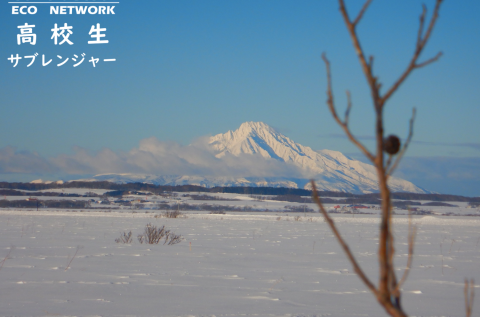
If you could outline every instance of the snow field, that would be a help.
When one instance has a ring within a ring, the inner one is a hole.
[[[267,210],[275,212],[283,212],[290,213],[293,211],[285,209],[286,206],[310,209],[318,211],[317,204],[307,202],[310,197],[304,196],[306,202],[293,202],[273,200],[258,200],[247,194],[219,193],[191,192],[175,192],[176,197],[163,197],[160,195],[152,195],[146,193],[142,195],[132,194],[125,195],[120,199],[129,201],[138,200],[148,200],[143,202],[143,209],[135,211],[140,212],[150,211],[148,212],[162,212],[158,208],[158,203],[167,203],[172,206],[183,203],[195,206],[209,205],[218,206],[225,206],[239,208],[251,208],[254,210]],[[449,215],[462,216],[467,215],[480,216],[480,208],[468,208],[468,202],[449,202],[452,206],[430,206],[426,205],[418,206],[412,206],[430,212],[436,215]],[[7,200],[23,200],[33,197],[40,201],[47,200],[65,200],[88,201],[93,199],[97,201],[103,200],[99,197],[79,197],[57,196],[40,196],[30,195],[26,190],[26,196],[1,196]],[[130,206],[123,206],[115,202],[120,198],[117,197],[109,197],[112,205],[104,205],[97,203],[91,203],[92,209],[100,209],[111,208],[117,211],[131,212],[137,208]],[[101,195],[109,190],[99,189],[73,188],[67,188],[68,193],[75,194],[84,195],[88,192],[94,192]],[[356,212],[380,214],[380,205],[365,204],[371,207],[375,206],[377,208],[362,209]],[[217,197],[225,200],[196,200],[189,196],[183,195],[193,195]],[[407,209],[394,208],[394,213],[402,215],[408,215]],[[323,204],[327,210],[333,211],[337,203]],[[48,210],[39,203],[39,209],[44,210]],[[332,198],[328,199],[341,200],[346,197]],[[432,201],[427,201],[415,200],[424,204]],[[62,189],[56,190],[42,190],[59,192],[64,190]],[[269,197],[269,195],[257,195],[264,197]],[[340,203],[341,206],[347,206],[344,203]]]
[[[0,315],[7,316],[214,316],[385,316],[373,297],[358,279],[322,218],[317,214],[308,214],[297,222],[292,215],[267,213],[214,215],[190,212],[185,219],[154,218],[152,214],[139,213],[0,210],[0,262],[13,249],[0,270]],[[418,228],[413,268],[404,287],[403,305],[412,316],[464,316],[463,281],[465,277],[479,279],[480,247],[479,220],[463,217],[439,217],[428,216],[414,218]],[[334,215],[335,220],[368,276],[376,282],[378,216]],[[135,238],[149,222],[156,225],[164,225],[175,233],[183,235],[186,240],[173,246],[140,244]],[[396,262],[399,274],[407,261],[407,217],[396,216],[394,222],[397,255]],[[133,231],[134,241],[131,245],[114,243],[122,231]]]

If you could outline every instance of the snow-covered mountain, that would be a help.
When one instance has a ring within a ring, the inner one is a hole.
[[[262,122],[245,122],[237,130],[212,136],[207,145],[219,161],[227,159],[232,156],[239,158],[254,155],[264,160],[274,160],[284,163],[286,168],[294,166],[301,171],[302,177],[259,177],[252,175],[245,175],[245,177],[215,176],[165,175],[137,174],[102,174],[94,176],[91,180],[104,180],[123,183],[132,182],[144,182],[162,185],[181,185],[190,184],[208,187],[221,186],[266,186],[271,187],[310,188],[309,179],[315,179],[319,189],[357,193],[368,193],[378,191],[378,187],[375,168],[371,165],[349,158],[337,151],[325,150],[315,151],[310,148],[299,144]],[[392,191],[423,193],[428,192],[408,181],[390,176],[389,185]]]
[[[325,150],[315,151],[310,148],[299,144],[262,122],[244,122],[238,130],[216,135],[210,139],[210,145],[219,153],[216,155],[219,159],[229,153],[236,156],[243,154],[259,154],[264,157],[295,164],[305,170],[310,177],[315,179],[319,189],[326,190],[337,190],[351,192],[361,192],[365,193],[378,191],[376,171],[373,166],[347,157],[338,151]],[[425,192],[424,190],[407,181],[391,176],[389,183],[390,187],[393,191],[415,192]]]

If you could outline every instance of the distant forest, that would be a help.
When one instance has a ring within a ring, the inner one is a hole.
[[[91,182],[73,181],[61,184],[53,183],[48,184],[40,183],[20,183],[0,182],[0,195],[19,195],[19,192],[8,190],[27,190],[26,195],[36,195],[35,191],[52,189],[75,188],[98,189],[104,189],[114,191],[106,194],[109,196],[119,196],[130,191],[142,191],[149,192],[156,195],[168,192],[193,192],[216,193],[230,193],[254,195],[299,196],[306,196],[310,197],[312,193],[311,190],[287,188],[259,187],[217,187],[209,188],[193,185],[185,185],[173,186],[157,185],[142,183],[133,183],[121,184],[105,181]],[[391,194],[392,199],[401,200],[424,200],[441,202],[442,201],[447,201],[480,203],[480,197],[468,197],[455,195],[437,194],[422,194],[412,193],[396,192]],[[374,201],[380,198],[379,193],[365,194],[354,194],[341,192],[327,191],[319,191],[319,196],[332,198],[339,197],[355,199],[357,203],[369,201]],[[62,194],[71,197],[77,196],[74,194]],[[63,195],[59,193],[56,195]]]

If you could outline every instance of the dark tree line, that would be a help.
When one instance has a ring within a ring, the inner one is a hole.
[[[48,184],[16,183],[0,182],[0,187],[3,190],[22,190],[35,191],[52,189],[73,188],[100,189],[112,190],[106,196],[120,196],[130,192],[142,191],[151,193],[157,195],[167,192],[192,192],[215,193],[229,193],[238,194],[261,195],[286,196],[307,196],[311,197],[312,191],[303,189],[264,187],[220,187],[208,188],[200,186],[192,185],[169,186],[140,183],[135,183],[119,184],[106,181],[90,182],[73,181],[68,183],[60,184],[52,183]],[[395,192],[397,193],[391,193],[391,198],[397,200],[417,200],[440,201],[471,202],[480,202],[480,197],[468,197],[456,195],[434,194],[424,194]],[[348,199],[360,199],[363,201],[347,202],[345,203],[368,203],[369,200],[374,201],[380,199],[380,194],[376,193],[370,194],[357,194],[329,191],[318,191],[319,197],[340,197]],[[35,195],[40,196],[40,194],[27,192],[23,195]],[[42,195],[49,196],[55,194],[60,197],[61,194],[51,193]],[[6,192],[0,195],[12,195]],[[62,194],[74,197],[74,194]],[[303,198],[298,198],[303,202]]]
[[[40,200],[42,201],[34,200],[33,201],[27,200],[0,200],[0,208],[62,208],[67,209],[65,208],[76,209],[85,209],[89,207],[89,202],[87,201],[57,200]]]

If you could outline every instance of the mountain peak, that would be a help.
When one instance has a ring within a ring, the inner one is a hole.
[[[263,122],[245,122],[236,130],[211,137],[209,144],[216,153],[216,158],[222,158],[228,155],[238,156],[245,155],[259,155],[266,159],[272,159],[295,165],[301,169],[306,178],[315,178],[318,188],[325,190],[338,190],[354,192],[373,192],[378,190],[378,184],[375,168],[371,165],[350,159],[338,151],[331,151],[327,150],[315,151],[308,147],[295,142]],[[411,183],[391,176],[388,183],[393,191],[422,192],[422,190]]]
[[[269,135],[276,135],[277,133],[275,129],[271,127],[267,124],[263,122],[256,122],[250,121],[242,123],[238,129],[234,131],[229,131],[224,135],[228,134],[234,136],[237,140],[246,138],[250,136],[260,136],[261,138],[265,138]]]
[[[249,121],[251,122],[246,122],[242,123],[237,131],[246,131],[250,132],[253,131],[257,132],[262,131],[275,132],[275,130],[271,127],[263,122],[257,122]]]
[[[107,174],[94,176],[93,180],[106,180],[118,182],[143,182],[164,185],[182,185],[191,184],[209,187],[220,186],[240,186],[285,187],[310,189],[310,179],[314,179],[318,190],[338,191],[356,193],[365,193],[378,192],[377,172],[374,166],[347,157],[338,151],[326,150],[315,151],[308,147],[297,143],[263,122],[245,122],[236,130],[212,136],[209,141],[210,150],[206,152],[200,149],[201,152],[189,151],[178,156],[186,165],[191,174],[176,175],[164,174]],[[395,177],[389,177],[389,186],[392,191],[413,192],[421,193],[426,191],[409,182]],[[156,158],[158,151],[144,150],[153,154],[153,160],[164,160],[163,147],[161,154]],[[199,153],[203,156],[199,159],[184,159],[192,153]]]
[[[289,151],[293,148],[297,147],[294,142],[268,125],[262,122],[244,122],[236,131],[229,131],[224,134],[219,134],[211,137],[210,144],[214,150],[218,152],[216,156],[219,158],[224,156],[228,153],[238,156],[241,154],[259,154],[266,158],[273,158],[282,161],[290,161],[289,155],[285,156],[285,150]]]

